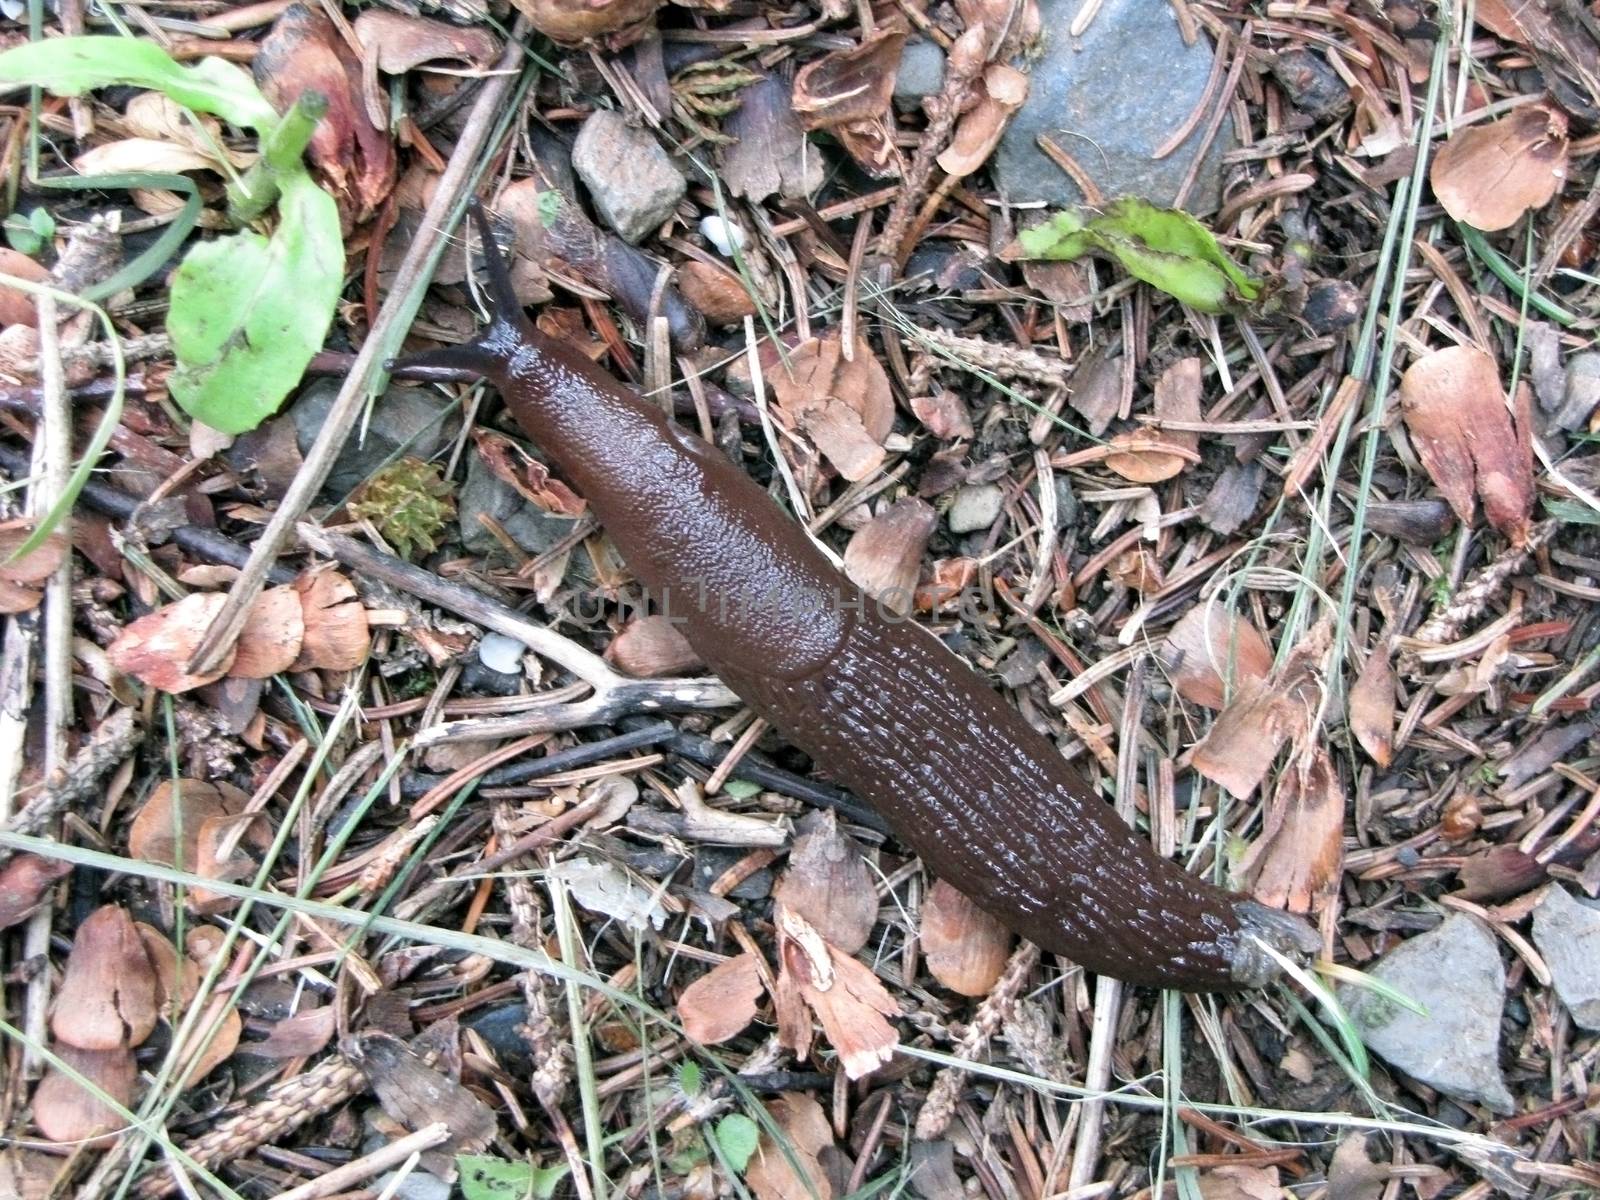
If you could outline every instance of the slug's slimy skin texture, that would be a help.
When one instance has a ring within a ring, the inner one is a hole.
[[[637,577],[669,610],[706,664],[824,772],[871,803],[928,867],[1027,939],[1097,972],[1131,982],[1203,991],[1261,984],[1276,971],[1256,937],[1293,954],[1316,947],[1304,924],[1210,885],[1155,854],[1021,716],[950,650],[911,623],[889,619],[842,575],[767,494],[728,459],[583,357],[534,330],[500,286],[502,310],[484,336],[471,345],[420,355],[412,363],[472,369],[494,381],[520,425],[587,500]]]

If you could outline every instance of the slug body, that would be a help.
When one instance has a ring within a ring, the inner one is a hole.
[[[934,637],[865,598],[761,488],[723,455],[585,358],[534,330],[498,282],[501,311],[478,342],[412,357],[407,363],[471,369],[495,383],[518,422],[591,505],[634,573],[666,608],[706,664],[824,772],[871,803],[925,864],[1014,931],[1099,973],[1132,982],[1201,992],[1260,984],[1276,971],[1251,934],[1294,954],[1313,948],[1302,923],[1208,884],[1156,854],[1019,713]]]

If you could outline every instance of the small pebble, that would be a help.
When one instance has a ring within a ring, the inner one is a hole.
[[[745,242],[745,235],[737,225],[724,219],[720,214],[712,214],[702,218],[699,224],[700,233],[725,257],[732,257],[736,249],[742,249]]]
[[[1004,496],[1001,488],[995,484],[967,485],[959,490],[947,515],[947,524],[952,533],[963,534],[975,532],[989,528],[999,516],[1003,505]]]
[[[485,634],[479,645],[478,654],[480,662],[492,671],[504,674],[521,673],[523,658],[526,648],[520,640],[495,632]]]

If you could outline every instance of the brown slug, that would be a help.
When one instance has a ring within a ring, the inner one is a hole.
[[[518,423],[589,503],[639,580],[681,620],[680,628],[709,667],[823,772],[872,804],[927,866],[1019,934],[1096,972],[1135,983],[1202,991],[1261,985],[1277,972],[1261,941],[1297,956],[1313,951],[1318,942],[1302,921],[1209,884],[1155,853],[1020,714],[939,640],[864,597],[767,493],[717,449],[684,430],[585,357],[533,329],[516,302],[481,209],[475,209],[497,312],[475,342],[408,357],[402,365],[468,369],[494,382]]]

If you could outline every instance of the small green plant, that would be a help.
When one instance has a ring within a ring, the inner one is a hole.
[[[21,253],[31,257],[36,256],[53,240],[57,225],[48,210],[41,206],[26,214],[14,212],[5,218],[4,225],[5,238],[11,247]]]
[[[459,1155],[456,1160],[460,1176],[460,1191],[465,1200],[549,1200],[568,1173],[566,1165],[538,1167],[528,1162],[511,1160],[491,1156]]]
[[[34,85],[64,96],[76,96],[100,87],[126,85],[158,91],[194,112],[207,113],[259,134],[263,158],[231,200],[233,215],[240,224],[255,219],[276,199],[278,221],[269,236],[250,228],[193,246],[172,279],[168,321],[177,366],[168,383],[173,398],[195,418],[226,433],[245,433],[276,411],[322,343],[342,287],[344,254],[336,202],[311,179],[301,156],[327,101],[310,93],[281,117],[244,71],[216,57],[182,66],[155,44],[121,36],[87,36],[35,42],[0,53],[0,88]]]
[[[734,1172],[742,1175],[756,1150],[760,1139],[760,1129],[756,1122],[749,1117],[739,1113],[732,1113],[720,1119],[714,1128],[713,1134],[720,1152]]]
[[[437,465],[408,455],[380,471],[361,489],[359,497],[347,506],[353,517],[371,522],[402,557],[409,558],[415,550],[430,552],[436,548],[438,536],[455,511],[451,484],[443,478]]]
[[[1096,250],[1115,258],[1130,274],[1162,290],[1195,309],[1216,314],[1260,296],[1260,285],[1222,252],[1211,232],[1186,212],[1156,206],[1135,197],[1121,197],[1097,215],[1081,209],[1058,212],[1048,222],[1021,232],[1008,257],[1025,259],[1074,260]]]

